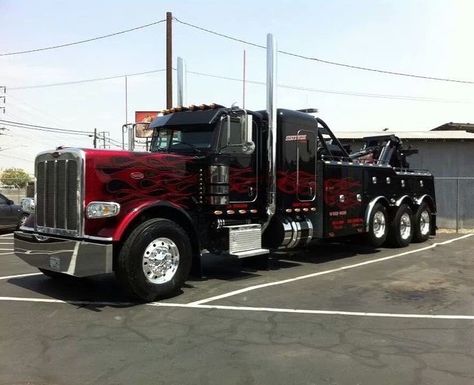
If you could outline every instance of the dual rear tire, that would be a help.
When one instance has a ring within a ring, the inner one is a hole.
[[[431,222],[432,212],[429,206],[424,201],[419,207],[416,212],[414,218],[415,225],[413,235],[413,242],[423,242],[429,239],[431,231]]]
[[[392,246],[397,247],[406,247],[412,242],[423,242],[429,239],[431,223],[431,210],[427,204],[423,202],[414,213],[408,205],[404,204],[400,205],[389,219],[387,208],[380,203],[376,203],[369,218],[369,231],[367,235],[369,243],[375,247],[380,247],[386,242]]]
[[[410,207],[406,204],[402,204],[397,210],[393,216],[389,226],[389,233],[388,240],[391,246],[398,247],[405,247],[409,245],[412,240],[413,236],[414,220],[413,213]]]

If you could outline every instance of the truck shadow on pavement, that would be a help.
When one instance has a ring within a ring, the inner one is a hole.
[[[42,298],[58,300],[67,302],[76,307],[83,307],[95,311],[100,311],[100,308],[107,307],[117,307],[117,308],[134,306],[140,304],[130,299],[127,294],[120,286],[113,274],[108,274],[85,278],[66,277],[63,279],[52,279],[41,274],[27,277],[12,278],[7,281],[8,283],[35,293],[34,298]]]
[[[381,250],[355,244],[340,243],[336,244],[314,246],[310,248],[293,253],[273,253],[269,257],[251,258],[240,260],[229,257],[209,255],[202,259],[202,277],[190,276],[184,288],[186,292],[196,289],[202,291],[206,296],[206,283],[214,285],[235,281],[248,280],[259,277],[270,271],[287,269],[291,274],[291,269],[310,264],[323,264],[343,259],[348,259],[359,256],[377,254]],[[130,299],[112,273],[86,278],[65,277],[64,279],[52,279],[42,275],[14,278],[8,279],[8,283],[35,293],[34,298],[42,298],[58,300],[69,303],[73,306],[84,308],[93,311],[101,311],[103,307],[125,308],[143,304]],[[179,297],[184,293],[182,291],[175,297]]]

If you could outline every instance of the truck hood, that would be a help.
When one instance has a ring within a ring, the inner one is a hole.
[[[197,191],[198,175],[198,169],[197,164],[199,157],[183,155],[158,153],[102,150],[84,149],[85,157],[85,205],[94,200],[118,202],[123,206],[140,204],[144,201],[157,200],[165,200],[180,206],[188,207],[190,197]]]

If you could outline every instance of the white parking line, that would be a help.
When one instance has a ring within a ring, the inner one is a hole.
[[[260,312],[285,313],[307,314],[320,315],[337,315],[350,316],[373,317],[398,318],[423,319],[435,319],[458,320],[474,320],[474,315],[445,315],[427,314],[385,313],[363,312],[338,311],[322,310],[296,309],[281,308],[261,307],[234,306],[212,305],[200,305],[186,304],[166,303],[157,302],[153,303],[149,303],[150,306],[163,307],[173,307],[197,309],[206,309],[229,310],[241,311]]]
[[[261,284],[248,287],[236,290],[230,292],[215,296],[188,303],[188,305],[199,305],[251,291],[273,286],[281,285],[301,280],[338,272],[360,267],[385,261],[397,258],[419,252],[431,249],[441,245],[445,245],[453,242],[473,236],[474,234],[469,234],[438,243],[433,243],[432,245],[412,250],[389,256],[354,264],[333,269],[318,272],[292,278],[278,281]]]
[[[147,304],[148,306],[177,308],[200,309],[208,309],[237,311],[260,312],[283,313],[318,315],[349,316],[362,317],[389,318],[422,319],[457,320],[474,320],[474,315],[442,315],[430,314],[386,313],[364,312],[335,311],[325,310],[296,309],[261,307],[232,306],[212,305],[198,305],[171,303],[164,303],[156,302]],[[82,306],[132,306],[138,304],[131,302],[94,301],[68,300],[62,300],[47,298],[29,298],[1,296],[0,301],[13,302],[53,303],[77,305]]]
[[[0,237],[13,237],[13,234],[9,233],[10,234],[6,234],[0,235]]]
[[[0,280],[4,280],[18,278],[33,276],[38,275],[42,275],[42,273],[40,272],[36,272],[34,273],[20,274],[16,275],[4,276],[0,277]]]

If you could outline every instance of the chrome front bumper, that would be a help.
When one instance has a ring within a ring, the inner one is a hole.
[[[16,231],[14,235],[14,251],[17,256],[29,264],[35,267],[58,272],[78,277],[82,277],[112,272],[113,254],[113,244],[94,243],[75,239],[67,239],[59,238],[20,231]]]

